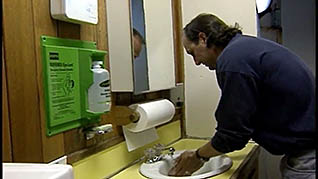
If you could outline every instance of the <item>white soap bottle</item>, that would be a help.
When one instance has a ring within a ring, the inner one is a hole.
[[[89,87],[88,92],[88,107],[89,111],[96,113],[101,113],[110,111],[111,105],[111,100],[110,83],[110,79],[109,72],[105,69],[103,67],[103,61],[93,61],[91,70],[93,73],[93,84]]]

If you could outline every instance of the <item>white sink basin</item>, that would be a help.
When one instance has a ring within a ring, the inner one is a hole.
[[[59,164],[46,164],[24,163],[3,163],[3,178],[6,179],[74,179],[73,173],[73,169],[71,165]]]
[[[190,176],[177,177],[169,176],[168,175],[169,170],[174,166],[173,162],[183,151],[176,151],[172,157],[167,155],[163,157],[163,159],[157,162],[149,164],[147,163],[143,163],[140,168],[139,171],[143,176],[154,179],[176,179],[180,178],[185,179],[199,179],[211,177],[222,173],[228,170],[232,165],[232,161],[229,157],[222,155],[211,158],[210,159],[210,160],[203,165],[200,169],[195,172]]]

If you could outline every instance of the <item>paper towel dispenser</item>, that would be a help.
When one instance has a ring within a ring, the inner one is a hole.
[[[50,0],[50,8],[51,16],[55,19],[73,23],[81,24],[84,23],[93,24],[97,24],[98,22],[98,1],[96,0]]]
[[[70,129],[88,125],[92,123],[96,123],[100,121],[100,115],[110,111],[111,103],[111,96],[109,75],[103,64],[106,51],[98,50],[97,51],[95,42],[65,39],[46,36],[41,36],[42,61],[43,69],[43,79],[45,106],[46,132],[48,136],[56,134]]]

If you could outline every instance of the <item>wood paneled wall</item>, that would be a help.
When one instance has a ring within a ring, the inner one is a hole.
[[[7,88],[6,75],[4,66],[4,57],[3,42],[2,45],[2,143],[3,141],[2,150],[2,161],[5,162],[11,162],[12,160],[11,140],[10,129],[9,118],[8,109]]]
[[[3,27],[5,72],[6,72],[7,81],[8,99],[9,103],[8,108],[10,116],[11,133],[12,145],[13,161],[22,162],[29,161],[38,162],[43,160],[42,144],[40,130],[41,132],[40,110],[38,85],[37,76],[37,62],[40,59],[36,59],[35,27],[33,13],[35,9],[31,1],[25,1],[21,2],[17,0],[11,1],[3,1]]]
[[[2,67],[3,71],[2,75],[3,83],[3,116],[3,161],[24,162],[49,162],[64,155],[68,155],[68,162],[71,163],[109,147],[119,143],[124,140],[120,126],[115,125],[115,115],[112,111],[102,117],[101,124],[108,123],[113,123],[114,127],[114,132],[101,136],[96,137],[91,140],[86,140],[80,128],[70,130],[50,137],[46,137],[44,100],[42,78],[42,63],[40,44],[40,35],[46,35],[64,38],[77,39],[97,42],[97,48],[101,50],[108,50],[106,19],[107,21],[105,0],[98,0],[98,5],[99,21],[98,25],[82,25],[69,23],[55,20],[50,17],[50,5],[48,0],[18,1],[20,0],[2,0],[3,8],[3,50]],[[167,97],[168,91],[162,91],[139,95],[133,95],[130,93],[112,93],[112,101],[113,109],[118,105],[129,105],[133,103]],[[175,47],[177,70],[177,82],[183,82],[183,65],[182,56],[180,50],[180,42],[176,42]],[[180,13],[177,8],[180,4],[180,0],[173,4],[174,8],[174,20],[179,18]],[[182,110],[178,110],[174,120],[182,120]],[[175,39],[180,41],[180,28],[174,32],[179,34]],[[106,57],[106,65],[110,59]]]
[[[176,73],[176,83],[180,83],[184,82],[184,61],[182,39],[182,28],[183,30],[182,23],[182,19],[181,4],[181,0],[172,0],[172,8],[173,20],[174,46],[175,59]]]

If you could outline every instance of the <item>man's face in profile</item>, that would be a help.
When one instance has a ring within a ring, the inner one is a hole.
[[[134,59],[136,59],[140,54],[142,47],[142,43],[141,39],[137,36],[133,36],[133,48],[134,52],[133,56],[134,54]]]

